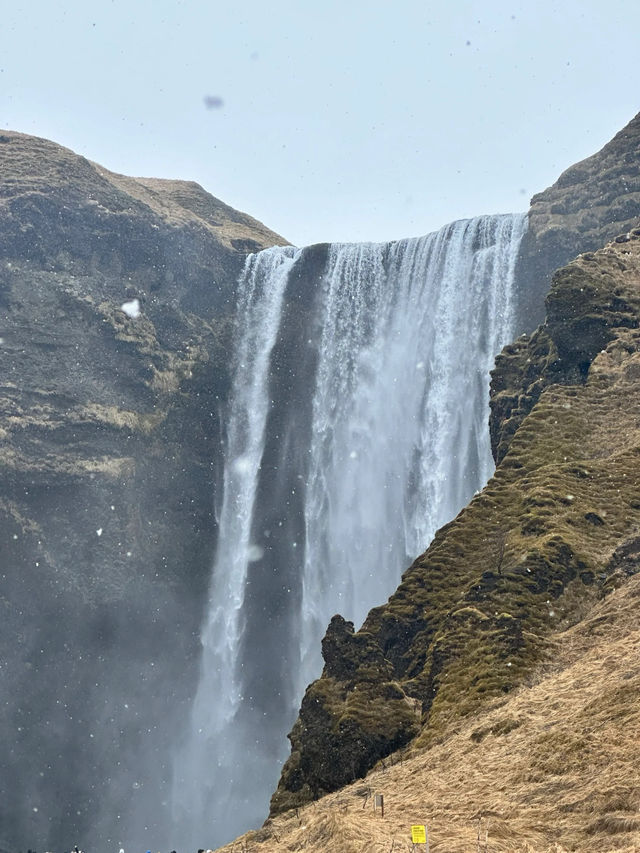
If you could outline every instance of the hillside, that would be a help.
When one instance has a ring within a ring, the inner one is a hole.
[[[630,853],[640,848],[640,745],[637,734],[640,718],[640,618],[638,614],[640,578],[633,577],[592,606],[577,625],[548,635],[550,658],[531,672],[523,685],[504,697],[490,701],[485,709],[452,723],[430,748],[417,748],[398,753],[360,780],[314,803],[270,819],[262,830],[248,834],[221,849],[221,853],[326,853],[386,853],[411,849],[411,824],[427,824],[432,853],[467,853],[472,850],[517,853],[559,853],[570,850]],[[373,807],[373,794],[384,796],[384,819]],[[639,557],[633,553],[634,568]]]

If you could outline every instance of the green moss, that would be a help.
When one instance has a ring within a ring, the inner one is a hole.
[[[385,738],[394,730],[405,729],[413,735],[419,729],[414,711],[407,701],[404,693],[397,683],[384,683],[374,692],[366,689],[355,689],[347,696],[343,712],[334,725],[343,730],[348,722],[354,722],[365,734]]]

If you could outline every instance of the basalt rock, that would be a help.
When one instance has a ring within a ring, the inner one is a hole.
[[[322,644],[325,665],[322,678],[308,688],[303,699],[299,717],[290,735],[292,754],[285,766],[281,782],[272,799],[271,808],[274,813],[294,807],[338,788],[360,777],[376,762],[408,743],[420,731],[420,704],[406,694],[394,677],[393,670],[373,637],[365,632],[354,633],[353,624],[336,615],[332,619]]]

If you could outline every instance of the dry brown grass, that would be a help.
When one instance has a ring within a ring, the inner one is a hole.
[[[68,149],[48,140],[11,131],[3,131],[2,136],[11,143],[0,146],[0,161],[6,192],[0,200],[0,211],[13,197],[39,195],[54,197],[59,189],[63,188],[66,202],[108,211],[120,211],[138,203],[138,214],[152,213],[168,223],[176,226],[195,225],[205,229],[226,248],[234,248],[234,241],[251,241],[253,250],[274,245],[285,245],[287,241],[254,218],[232,208],[210,194],[194,182],[153,178],[136,178],[117,174],[76,154]]]
[[[416,823],[428,824],[431,853],[474,853],[478,850],[541,853],[569,851],[640,851],[640,577],[634,578],[594,607],[579,624],[555,636],[557,651],[552,662],[537,670],[529,683],[463,721],[455,720],[439,744],[372,771],[365,779],[298,810],[287,812],[221,849],[225,853],[294,853],[298,851],[344,853],[386,853],[411,849],[410,826]],[[383,793],[385,804],[384,820],[373,808],[372,793]]]
[[[119,189],[146,205],[168,222],[181,225],[196,221],[214,234],[219,241],[228,247],[232,247],[232,241],[236,239],[246,239],[254,241],[263,249],[275,245],[287,245],[286,240],[249,215],[235,210],[211,195],[199,185],[190,181],[125,176],[114,173],[97,164],[93,164],[97,172]]]

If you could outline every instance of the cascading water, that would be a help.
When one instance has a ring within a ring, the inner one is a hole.
[[[175,761],[174,807],[185,847],[219,844],[263,820],[286,750],[284,735],[293,721],[304,686],[320,673],[320,638],[335,611],[358,623],[393,591],[407,563],[426,547],[437,528],[450,519],[488,479],[493,467],[488,438],[488,375],[496,354],[514,333],[512,286],[515,261],[527,218],[518,215],[485,217],[453,223],[434,235],[387,244],[348,244],[306,249],[271,249],[249,258],[239,285],[234,381],[228,418],[224,491],[208,619],[203,631],[202,673],[186,740]]]
[[[177,819],[182,835],[218,833],[210,818],[220,820],[223,813],[211,806],[212,795],[217,803],[225,804],[234,792],[233,782],[236,769],[242,767],[246,744],[239,738],[229,738],[228,733],[234,726],[234,717],[242,699],[242,663],[237,653],[240,638],[247,566],[256,556],[256,546],[251,547],[250,532],[258,476],[264,447],[268,402],[267,392],[270,354],[276,339],[287,278],[295,249],[272,249],[249,257],[240,285],[236,321],[235,373],[228,424],[223,502],[219,522],[220,535],[211,584],[208,619],[203,631],[202,679],[193,706],[190,736],[177,760],[173,797]]]
[[[521,217],[502,216],[453,223],[434,235],[382,246],[332,245],[328,267],[324,325],[317,373],[305,518],[307,531],[303,581],[303,653],[310,663],[301,671],[301,690],[320,671],[319,639],[334,611],[360,624],[373,604],[382,602],[396,586],[403,569],[425,548],[438,528],[452,518],[489,477],[493,467],[488,435],[488,377],[496,354],[510,338],[514,323],[511,287],[516,255],[524,225]]]

